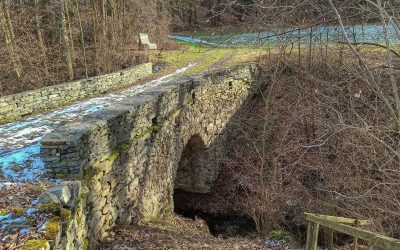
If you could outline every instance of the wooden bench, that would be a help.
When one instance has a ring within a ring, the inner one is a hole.
[[[157,45],[154,43],[152,43],[150,42],[148,34],[143,33],[139,33],[139,49],[141,50],[145,50],[146,48],[146,47],[150,50],[157,50]]]

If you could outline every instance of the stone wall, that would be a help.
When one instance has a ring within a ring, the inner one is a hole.
[[[132,68],[109,74],[80,80],[57,85],[7,96],[0,97],[0,123],[16,119],[28,115],[57,107],[77,100],[102,94],[108,92],[109,90],[123,87],[133,83],[151,74],[152,72],[152,67],[151,63],[146,63]]]
[[[257,80],[258,68],[254,65],[242,65],[228,70],[209,72],[161,85],[137,95],[134,99],[126,101],[123,105],[113,106],[87,116],[81,121],[68,124],[57,129],[43,138],[41,152],[50,176],[79,180],[88,191],[80,196],[81,214],[77,216],[75,225],[81,225],[75,236],[78,240],[67,239],[66,242],[78,242],[68,246],[79,248],[83,238],[87,239],[88,245],[92,247],[102,238],[107,237],[109,230],[118,225],[124,225],[158,217],[173,212],[173,191],[177,188],[193,192],[209,192],[218,175],[220,155],[224,153],[225,134],[224,129],[232,118],[258,89],[261,82]]]

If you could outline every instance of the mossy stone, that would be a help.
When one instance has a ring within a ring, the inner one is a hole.
[[[34,240],[29,240],[25,242],[24,246],[23,246],[17,249],[21,250],[46,250],[50,249],[50,244],[45,240],[40,240],[36,239]]]

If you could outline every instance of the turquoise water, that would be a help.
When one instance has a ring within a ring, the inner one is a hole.
[[[312,43],[324,42],[328,41],[331,42],[344,41],[342,31],[338,26],[323,26],[316,28],[308,28],[300,30],[290,29],[282,29],[274,31],[262,32],[258,33],[252,32],[236,34],[208,35],[203,35],[196,37],[176,35],[170,37],[173,39],[196,44],[200,44],[214,46],[252,45],[271,43],[275,43],[281,40],[298,43],[299,39],[302,44],[308,44],[310,41],[310,34],[313,34],[312,39]],[[346,34],[352,42],[384,43],[384,27],[381,25],[354,25],[356,26],[345,27]],[[395,33],[397,28],[393,26],[388,26],[388,33],[390,41],[396,43],[400,42],[399,36]]]

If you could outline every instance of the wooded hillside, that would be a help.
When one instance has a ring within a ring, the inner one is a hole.
[[[137,40],[139,32],[149,33],[152,40],[159,44],[162,49],[168,49],[165,43],[168,39],[167,35],[173,31],[192,30],[201,30],[212,27],[226,28],[233,27],[251,30],[267,30],[271,27],[288,26],[303,26],[308,23],[327,22],[334,16],[326,2],[317,0],[307,1],[287,1],[247,0],[234,1],[222,0],[117,0],[38,0],[16,1],[0,0],[0,94],[5,95],[76,79],[112,72],[146,61],[146,54],[137,50]],[[367,12],[363,7],[364,1],[337,1],[338,7],[351,20],[361,20],[360,13]]]

